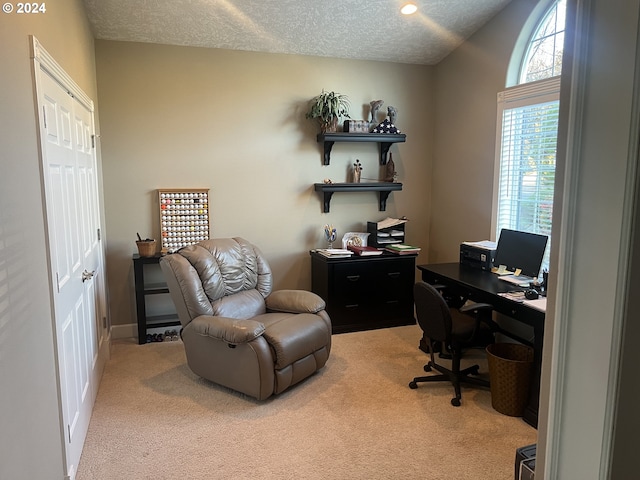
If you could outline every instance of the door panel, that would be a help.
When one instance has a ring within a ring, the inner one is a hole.
[[[102,277],[102,246],[98,236],[100,216],[99,209],[95,152],[92,144],[93,114],[89,109],[71,95],[45,69],[37,68],[36,75],[41,133],[49,249],[51,262],[57,348],[64,430],[66,441],[66,468],[68,476],[73,478],[80,458],[101,373],[98,360],[103,331],[100,327],[104,314],[105,283]]]

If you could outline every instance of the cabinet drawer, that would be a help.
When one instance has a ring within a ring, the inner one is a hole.
[[[373,277],[373,266],[368,264],[346,263],[344,264],[335,265],[333,272],[333,281],[336,288],[342,288],[361,289],[371,285]]]
[[[337,265],[334,270],[333,278],[330,296],[332,307],[340,309],[346,314],[353,316],[363,316],[362,310],[364,306],[370,303],[369,298],[373,296],[373,277],[369,269],[345,264],[346,265]]]
[[[412,291],[414,280],[413,264],[405,262],[393,262],[376,272],[373,279],[375,286],[375,298],[380,302],[384,304],[393,303],[403,303],[412,301]]]

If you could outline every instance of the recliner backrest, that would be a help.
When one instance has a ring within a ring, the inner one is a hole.
[[[452,319],[449,307],[444,299],[438,290],[425,282],[417,282],[414,286],[414,298],[417,320],[421,328],[427,337],[438,342],[450,342],[452,327]]]
[[[272,274],[269,266],[259,249],[247,241],[239,237],[231,238],[206,240],[183,248],[177,252],[162,258],[163,270],[169,276],[175,276],[175,283],[182,294],[178,301],[174,298],[181,322],[184,326],[199,315],[223,316],[232,318],[245,319],[264,313],[266,309],[264,300],[272,291]],[[167,278],[167,282],[174,283],[171,279]]]

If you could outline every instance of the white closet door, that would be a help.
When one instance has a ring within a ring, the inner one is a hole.
[[[47,68],[36,61],[35,75],[39,114],[43,180],[45,193],[49,251],[51,268],[60,387],[60,396],[65,444],[67,477],[73,479],[80,459],[101,374],[100,349],[106,331],[103,325],[105,315],[102,243],[99,237],[100,222],[96,156],[93,142],[94,136],[93,114],[90,108],[76,98],[55,69]]]

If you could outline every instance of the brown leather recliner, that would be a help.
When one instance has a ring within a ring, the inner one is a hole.
[[[325,302],[314,293],[300,290],[283,290],[272,292],[272,274],[269,266],[259,249],[244,239],[234,238],[207,240],[162,257],[160,263],[183,328],[181,332],[189,367],[197,375],[260,400],[281,392],[311,375],[324,366],[328,359],[331,347],[331,321],[325,310]]]

